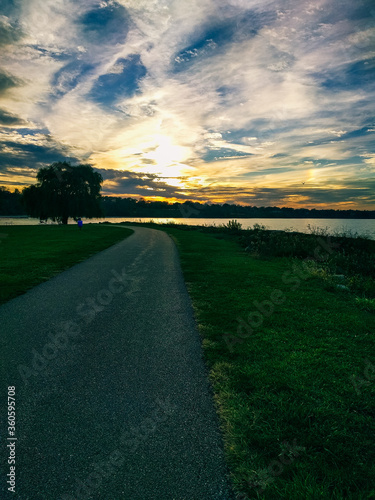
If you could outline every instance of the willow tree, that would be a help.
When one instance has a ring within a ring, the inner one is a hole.
[[[42,168],[38,171],[36,184],[28,187],[23,190],[24,201],[29,215],[44,220],[51,219],[66,224],[68,223],[68,218],[88,217],[88,218],[101,216],[100,201],[101,196],[100,192],[103,179],[101,175],[93,169],[91,165],[87,164],[72,166],[66,162],[57,162],[48,167]]]

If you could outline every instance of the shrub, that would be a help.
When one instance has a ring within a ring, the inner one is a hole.
[[[340,236],[329,236],[327,229],[309,227],[310,234],[291,232],[268,230],[263,226],[256,224],[250,229],[242,232],[240,241],[247,251],[253,255],[263,258],[282,257],[289,257],[308,260],[316,263],[316,270],[311,269],[315,275],[320,275],[333,290],[338,287],[333,275],[344,275],[346,280],[345,286],[349,287],[354,293],[371,297],[375,297],[375,241],[361,237],[356,234],[354,238],[345,236],[347,233],[340,232]],[[323,241],[330,241],[333,251],[324,262],[318,260],[316,251]]]
[[[242,224],[240,223],[236,220],[231,220],[226,224],[225,224],[222,226],[225,231],[230,233],[233,234],[240,234],[242,229]]]

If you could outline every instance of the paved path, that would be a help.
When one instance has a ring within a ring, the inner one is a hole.
[[[133,228],[135,232],[132,236],[0,307],[0,329],[19,342],[5,343],[2,336],[1,408],[5,409],[6,386],[16,386],[16,461],[16,494],[8,497],[23,500],[75,499],[132,500],[214,500],[234,498],[228,485],[218,424],[191,305],[184,283],[175,246],[164,232],[143,228]],[[0,498],[7,498],[4,477],[9,471],[4,455],[6,446],[2,431],[1,472]],[[1,423],[3,432],[4,417],[2,413]]]

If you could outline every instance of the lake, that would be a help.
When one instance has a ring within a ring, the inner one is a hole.
[[[295,230],[293,231],[308,233],[309,227],[327,229],[328,234],[333,234],[338,231],[344,231],[368,236],[372,239],[375,239],[375,219],[328,219],[314,218],[308,219],[258,218],[237,219],[242,225],[243,228],[250,228],[256,223],[266,226],[267,229],[280,230]],[[147,222],[152,221],[159,223],[174,222],[178,224],[197,225],[216,225],[225,224],[234,218],[225,219],[211,218],[156,218],[148,217],[144,218],[136,217],[108,217],[101,219],[83,219],[84,223],[109,221],[114,223],[130,221],[137,222]],[[40,219],[16,217],[0,217],[0,226],[15,225],[38,225]],[[74,220],[70,219],[68,224],[75,224]],[[54,223],[48,222],[49,225]]]

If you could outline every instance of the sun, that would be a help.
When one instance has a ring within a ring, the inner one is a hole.
[[[316,177],[316,169],[309,169],[308,172],[308,176],[307,181],[311,181],[315,179]]]
[[[172,139],[167,136],[156,136],[155,139],[156,146],[150,151],[143,154],[143,159],[150,160],[154,163],[149,165],[148,166],[147,170],[153,173],[156,173],[164,176],[173,177],[181,175],[182,171],[188,167],[182,163],[182,162],[188,158],[190,152],[189,148],[173,144]]]

